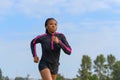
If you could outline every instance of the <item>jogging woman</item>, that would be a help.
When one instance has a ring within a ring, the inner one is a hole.
[[[61,48],[66,54],[70,55],[72,50],[67,40],[66,41],[66,36],[65,38],[64,34],[56,32],[57,28],[57,21],[53,18],[48,18],[45,22],[46,33],[45,34],[39,35],[31,41],[31,49],[35,64],[36,63],[40,62],[39,63],[38,67],[40,72],[40,73],[43,80],[56,80],[59,66],[59,60]],[[41,44],[42,51],[42,55],[40,61],[39,59],[38,55],[37,57],[36,48],[36,44],[39,43]]]

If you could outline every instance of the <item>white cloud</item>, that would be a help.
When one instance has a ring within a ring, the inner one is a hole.
[[[40,17],[44,15],[48,15],[55,14],[59,13],[58,7],[55,7],[55,5],[59,2],[55,0],[51,1],[43,0],[45,1],[36,0],[32,1],[34,0],[22,0],[18,2],[17,1],[16,7],[17,5],[18,10],[22,11],[21,12],[30,16],[35,16]]]
[[[97,10],[101,10],[109,8],[109,6],[102,1],[98,1],[94,0],[93,1],[83,0],[73,0],[75,1],[71,0],[70,1],[70,2],[63,3],[65,4],[63,5],[65,10],[63,10],[71,14],[76,14],[89,12],[93,12]]]
[[[39,16],[43,15],[58,14],[62,12],[62,13],[66,12],[67,13],[73,14],[77,14],[86,12],[100,10],[108,8],[108,5],[101,1],[97,1],[93,0],[95,1],[80,0],[82,1],[78,0],[73,0],[75,1],[71,0],[70,1],[64,0],[61,1],[57,0],[59,1],[52,0],[54,1],[50,1],[44,0],[45,1],[33,0],[35,1],[31,0],[22,0],[17,3],[19,4],[17,4],[19,9],[24,13],[30,15],[35,15]]]
[[[104,22],[100,21],[96,22],[97,21],[93,21],[89,22],[83,22],[85,23],[84,25],[82,24],[83,27],[81,27],[78,29],[79,31],[76,36],[70,36],[72,41],[72,39],[73,39],[77,40],[73,42],[75,43],[73,44],[75,48],[76,48],[75,53],[80,52],[86,53],[86,51],[88,55],[89,53],[91,57],[92,55],[95,56],[94,54],[96,54],[96,55],[101,53],[106,54],[107,54],[111,53],[116,55],[117,59],[119,57],[116,54],[119,53],[120,42],[119,44],[120,39],[119,37],[120,35],[119,29],[120,30],[119,24],[120,26],[120,21],[105,21],[107,22],[103,21]],[[80,51],[81,49],[83,51]],[[113,52],[118,52],[116,53]],[[77,44],[77,48],[76,46]],[[78,49],[79,51],[77,51]]]
[[[118,0],[116,0],[112,1],[114,0],[109,1],[105,0],[100,1],[92,0],[93,1],[85,0],[68,0],[70,1],[66,0],[56,0],[58,1],[54,0],[50,1],[46,0],[42,1],[38,0],[22,0],[18,1],[12,0],[3,0],[3,1],[1,0],[0,3],[0,14],[9,14],[9,12],[7,11],[19,12],[32,17],[42,17],[43,15],[45,16],[54,15],[65,14],[63,13],[77,15],[89,12],[93,12],[101,10],[110,10],[110,9],[114,10],[113,6],[118,5],[119,7],[120,1]]]
[[[2,16],[6,14],[10,11],[13,6],[13,2],[9,0],[0,0],[0,16]]]
[[[108,0],[110,1],[106,0],[102,0],[104,1],[108,4],[113,5],[120,6],[120,0]]]
[[[72,50],[74,50],[73,55],[75,52],[75,54],[79,52],[81,53],[81,55],[85,53],[88,54],[95,56],[100,53],[107,54],[111,53],[116,55],[118,57],[116,54],[119,53],[119,49],[120,45],[119,40],[120,42],[120,36],[119,38],[120,34],[120,29],[119,24],[120,26],[120,21],[83,21],[85,22],[81,22],[77,24],[73,23],[67,23],[69,27],[66,27],[65,29],[66,24],[62,26],[62,29],[60,30],[64,31],[62,32],[68,34],[66,35],[68,39],[72,45],[74,49]],[[94,55],[95,53],[96,55]],[[117,53],[114,53],[115,52]],[[79,60],[79,57],[78,58]]]

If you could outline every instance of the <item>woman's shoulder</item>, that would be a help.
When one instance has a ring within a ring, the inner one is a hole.
[[[44,34],[38,35],[37,34],[36,38],[41,38],[47,36],[47,34],[45,32]]]
[[[58,35],[63,35],[64,37],[64,34],[59,32],[54,33]]]
[[[56,34],[58,37],[65,38],[65,35],[63,33],[57,32],[56,33]]]

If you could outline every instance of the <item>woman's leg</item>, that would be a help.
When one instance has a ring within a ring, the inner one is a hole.
[[[49,69],[47,68],[46,68],[42,70],[41,69],[40,73],[42,77],[43,80],[53,80],[52,77],[52,76]]]
[[[57,74],[52,74],[52,80],[56,80],[57,76]]]

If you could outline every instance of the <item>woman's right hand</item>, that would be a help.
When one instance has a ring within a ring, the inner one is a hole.
[[[35,56],[37,57],[34,57],[34,62],[37,63],[39,62],[39,57]]]

